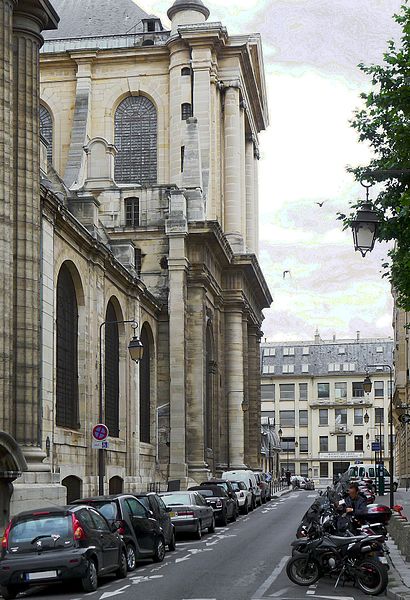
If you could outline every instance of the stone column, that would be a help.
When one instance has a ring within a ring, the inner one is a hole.
[[[236,86],[232,85],[226,89],[225,95],[224,114],[224,124],[225,146],[224,152],[225,160],[225,186],[224,209],[224,230],[234,252],[243,252],[242,218],[241,201],[241,118],[239,100],[240,100],[239,81]]]
[[[243,240],[244,252],[247,248],[247,234],[246,219],[247,215],[246,204],[246,150],[245,121],[247,108],[247,104],[243,99],[240,103],[240,126],[241,124],[240,133],[240,163],[241,191],[240,202],[242,234]]]
[[[13,10],[16,0],[0,0],[0,152],[0,255],[1,267],[0,272],[2,325],[0,332],[0,429],[11,433],[13,420],[12,398],[13,318],[13,298],[12,294],[13,284],[13,186],[13,110],[12,102],[13,86],[13,24],[12,20]]]
[[[204,194],[207,200],[207,215],[209,219],[214,214],[212,192],[212,186],[210,180],[210,170],[211,136],[213,127],[212,118],[211,87],[211,77],[212,55],[211,47],[194,47],[192,49],[192,64],[194,81],[193,106],[194,116],[198,119],[201,154],[202,181]]]
[[[246,314],[243,314],[242,319],[242,329],[243,351],[243,367],[244,389],[243,414],[244,424],[244,461],[247,466],[249,466],[249,444],[250,432],[249,409],[251,398],[250,399],[249,378],[250,374],[249,369],[249,365],[248,330],[247,318]]]
[[[255,168],[254,164],[255,160],[254,155],[254,145],[252,136],[248,136],[246,143],[245,157],[246,167],[246,243],[248,252],[257,254],[256,241],[257,215],[255,209]]]
[[[42,410],[40,392],[40,367],[41,361],[40,338],[40,272],[41,224],[39,153],[39,50],[42,43],[41,30],[49,23],[49,16],[43,9],[43,4],[30,0],[21,0],[13,14],[13,81],[13,118],[15,138],[14,153],[14,248],[15,252],[13,269],[14,275],[13,293],[14,298],[14,379],[15,437],[22,446],[30,470],[39,471],[50,469],[41,462],[45,456],[41,449],[41,430]]]
[[[247,332],[248,340],[248,351],[249,363],[248,367],[249,377],[249,382],[248,386],[249,394],[249,435],[248,460],[249,466],[253,469],[260,468],[260,443],[261,445],[260,434],[261,400],[260,381],[260,338],[261,334],[259,328],[255,325],[250,325]]]
[[[183,102],[187,102],[191,103],[191,77],[181,75],[182,68],[190,66],[190,57],[189,50],[184,42],[172,40],[169,44],[170,58],[170,65],[169,69],[170,77],[169,84],[170,88],[169,103],[169,153],[170,175],[170,183],[177,185],[181,185],[182,178],[181,167],[181,148],[184,144],[185,121],[181,121],[181,106]]]
[[[245,468],[244,459],[244,417],[242,405],[244,398],[243,350],[242,309],[239,304],[236,306],[229,306],[226,311],[225,316],[225,322],[226,332],[225,336],[226,344],[225,349],[226,381],[226,389],[228,409],[228,419],[229,449],[228,468],[231,469]]]

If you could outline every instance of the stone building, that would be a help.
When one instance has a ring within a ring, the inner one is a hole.
[[[38,505],[97,492],[98,452],[91,447],[91,429],[102,417],[110,429],[109,448],[105,453],[106,491],[144,489],[152,481],[201,479],[228,467],[259,466],[260,406],[259,346],[262,312],[272,301],[257,260],[258,234],[258,133],[269,124],[261,43],[258,35],[229,36],[223,24],[208,22],[209,12],[200,0],[176,1],[169,11],[171,30],[166,30],[158,18],[145,13],[131,0],[52,0],[18,1],[0,0],[4,27],[1,89],[6,143],[0,147],[5,168],[1,183],[6,191],[1,247],[4,252],[1,296],[4,314],[11,316],[2,323],[2,408],[0,424],[0,483],[10,492],[13,513],[29,501]],[[130,361],[127,350],[135,318],[145,354],[138,366]],[[32,17],[33,32],[19,28],[20,8]],[[38,95],[38,52],[41,45],[40,20],[46,40],[41,52],[41,87]],[[23,53],[18,36],[31,51]],[[9,69],[14,69],[14,91]],[[42,155],[40,184],[40,131]]]
[[[262,361],[261,392],[262,422],[272,419],[277,433],[281,430],[281,450],[280,465],[282,470],[290,470],[293,474],[312,477],[319,486],[328,485],[339,473],[343,473],[352,462],[358,461],[374,463],[377,455],[372,450],[372,442],[381,444],[383,461],[387,469],[389,464],[388,426],[390,389],[388,372],[371,366],[381,364],[393,365],[393,343],[392,339],[360,339],[359,332],[356,339],[342,339],[322,340],[317,333],[314,340],[304,341],[265,343],[261,345]],[[367,372],[370,376],[373,386],[370,394],[364,393],[363,382]]]
[[[407,486],[410,484],[410,425],[400,420],[403,415],[410,414],[410,359],[409,336],[409,314],[400,308],[395,303],[393,323],[395,343],[394,348],[395,383],[393,400],[394,404],[394,413],[396,434],[397,438],[395,459],[397,467],[397,475],[400,481],[400,485]]]

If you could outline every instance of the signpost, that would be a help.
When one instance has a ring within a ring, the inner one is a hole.
[[[92,442],[92,448],[99,449],[107,450],[109,448],[109,444],[108,440],[109,432],[108,427],[104,424],[98,424],[93,427],[92,434],[93,439]]]

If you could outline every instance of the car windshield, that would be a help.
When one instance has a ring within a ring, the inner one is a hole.
[[[73,533],[72,518],[71,514],[66,515],[62,514],[57,515],[45,514],[44,515],[32,516],[23,519],[19,519],[10,529],[8,541],[8,547],[14,552],[19,551],[38,551],[64,547],[68,547],[73,544]]]
[[[106,519],[110,521],[114,521],[120,518],[118,515],[118,508],[116,502],[106,501],[99,501],[95,502],[90,502],[89,504],[101,512]]]
[[[192,503],[190,494],[184,493],[173,493],[162,496],[164,503],[168,506],[176,506],[191,505]]]
[[[219,496],[220,494],[215,491],[216,490],[206,489],[197,489],[198,493],[202,495],[204,497],[208,497]]]
[[[232,487],[235,492],[237,491],[241,491],[239,490],[244,488],[241,488],[239,483],[235,482],[231,482]]]

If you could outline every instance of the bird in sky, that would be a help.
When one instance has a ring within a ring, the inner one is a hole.
[[[292,276],[291,275],[291,274],[290,270],[287,270],[283,271],[283,279],[287,278],[286,277],[286,275]]]
[[[320,208],[321,206],[322,208],[323,204],[327,201],[325,200],[321,202],[316,202],[317,206],[318,204]]]

